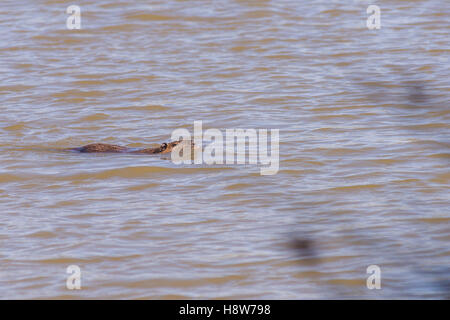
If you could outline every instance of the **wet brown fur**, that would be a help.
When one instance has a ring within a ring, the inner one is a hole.
[[[179,140],[174,142],[166,143],[162,143],[159,147],[151,148],[139,149],[135,149],[117,145],[98,143],[86,145],[81,147],[72,149],[72,150],[84,153],[121,153],[144,154],[163,154],[171,152],[175,146],[184,140]]]

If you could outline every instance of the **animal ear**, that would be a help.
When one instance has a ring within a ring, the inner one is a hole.
[[[167,149],[167,143],[163,143],[161,146],[162,151],[163,150]]]

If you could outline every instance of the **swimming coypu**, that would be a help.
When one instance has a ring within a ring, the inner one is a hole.
[[[123,146],[107,144],[99,143],[91,144],[76,148],[71,149],[69,150],[85,153],[121,153],[144,154],[161,154],[170,153],[178,145],[182,148],[181,142],[186,143],[190,142],[186,140],[181,139],[173,142],[166,143],[162,143],[159,147],[152,148],[138,149],[125,147]],[[191,142],[191,147],[193,147],[195,143]]]

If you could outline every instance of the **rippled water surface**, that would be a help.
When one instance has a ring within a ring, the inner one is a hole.
[[[0,298],[111,298],[115,299],[156,298],[316,299],[325,298],[448,298],[450,290],[449,145],[450,5],[442,0],[381,2],[381,30],[369,30],[366,25],[368,1],[229,0],[225,1],[75,1],[81,8],[81,30],[66,29],[68,1],[1,0],[0,11]],[[203,128],[253,128],[280,129],[280,167],[277,175],[261,176],[259,165],[176,165],[165,157],[118,154],[80,154],[61,150],[99,141],[141,148],[169,141],[172,131],[181,127],[192,131],[195,119],[203,121]],[[66,290],[67,267],[74,264],[81,268],[82,290]],[[381,267],[381,290],[367,290],[368,265]]]

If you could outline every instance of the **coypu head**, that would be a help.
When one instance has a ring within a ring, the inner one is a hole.
[[[167,143],[162,143],[160,147],[161,153],[168,153],[172,152],[173,149],[178,145],[183,142],[189,143],[189,141],[183,141],[183,139],[180,139],[180,140]],[[194,144],[192,141],[191,144],[192,148],[194,145]]]

